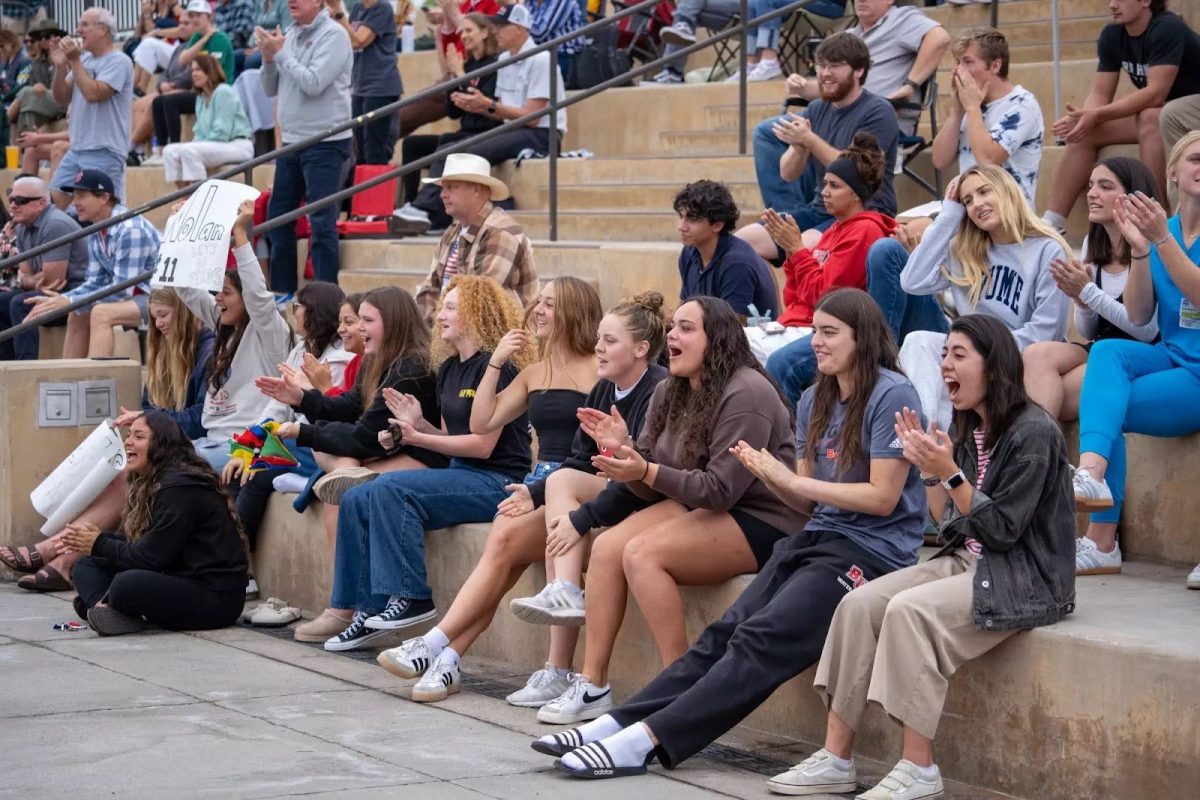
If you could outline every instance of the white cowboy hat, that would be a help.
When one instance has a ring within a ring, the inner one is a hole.
[[[446,158],[443,173],[439,178],[423,178],[421,183],[441,186],[444,180],[450,180],[477,183],[486,186],[492,190],[491,200],[506,200],[510,195],[508,187],[500,180],[491,175],[490,166],[487,160],[479,156],[467,153],[453,153]]]

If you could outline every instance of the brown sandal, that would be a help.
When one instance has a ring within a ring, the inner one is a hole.
[[[33,575],[19,579],[17,583],[18,587],[29,591],[48,592],[67,591],[73,588],[70,582],[52,566],[45,566]]]
[[[45,564],[44,560],[39,551],[34,547],[28,547],[22,546],[14,549],[3,545],[0,549],[0,562],[15,572],[26,574],[33,574]]]

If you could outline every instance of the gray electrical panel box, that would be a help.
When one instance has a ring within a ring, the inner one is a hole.
[[[78,425],[80,418],[78,403],[77,383],[39,383],[38,427],[69,427]]]

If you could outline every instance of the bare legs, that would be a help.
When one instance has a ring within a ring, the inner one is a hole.
[[[101,493],[73,522],[89,522],[104,530],[115,530],[119,525],[125,507],[127,492],[127,483],[125,474],[121,472]],[[53,536],[35,545],[49,566],[53,568],[66,578],[70,579],[72,568],[83,554],[70,552],[51,558],[58,550],[58,543],[63,532],[61,531]]]
[[[595,475],[571,469],[559,469],[548,478],[546,493],[545,518],[547,522],[572,511],[598,495],[608,483],[605,479]],[[582,570],[590,550],[591,536],[581,536],[581,541],[565,553],[556,557],[546,557],[546,571],[548,581],[559,579],[569,581],[577,586],[582,586]],[[578,627],[551,626],[548,662],[557,667],[567,670],[572,664],[580,632]]]
[[[137,328],[142,321],[141,310],[135,302],[130,300],[111,303],[99,303],[94,306],[90,314],[89,341],[87,348],[87,357],[112,357],[115,347],[114,326],[118,325],[128,328]]]
[[[1041,342],[1028,345],[1023,354],[1026,390],[1030,398],[1058,420],[1066,422],[1078,419],[1080,394],[1087,361],[1087,351],[1075,344],[1064,342]]]
[[[827,731],[824,748],[839,758],[848,759],[852,758],[855,733],[834,711],[828,713]],[[933,765],[933,745],[932,740],[905,726],[903,730],[903,750],[902,757],[921,767],[929,767]]]

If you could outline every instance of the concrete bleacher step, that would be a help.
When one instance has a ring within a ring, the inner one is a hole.
[[[559,184],[558,199],[561,208],[614,208],[624,206],[629,208],[650,209],[670,209],[676,194],[682,188],[682,184],[671,182],[603,182],[595,181],[584,184]],[[739,208],[748,209],[757,208],[763,202],[757,185],[753,180],[724,181]],[[548,207],[548,187],[539,194],[539,207]]]

